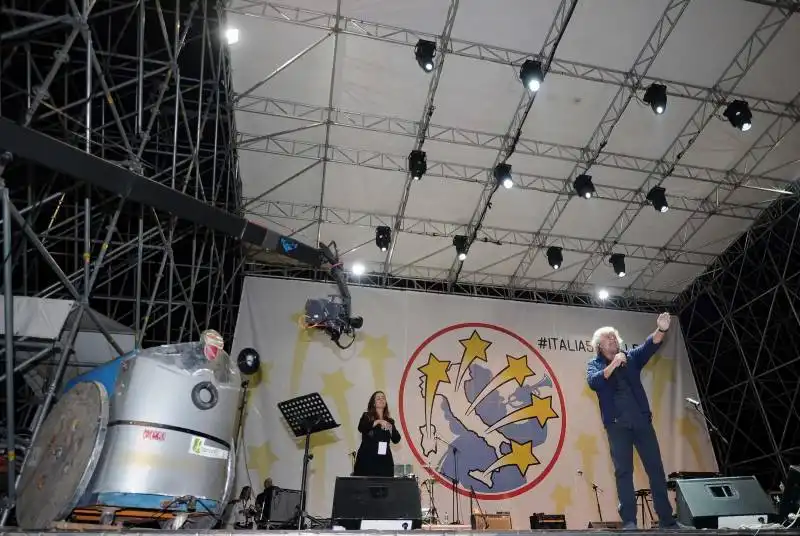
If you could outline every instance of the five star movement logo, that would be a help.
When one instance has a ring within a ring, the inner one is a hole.
[[[483,323],[464,323],[447,327],[433,334],[418,347],[407,364],[401,381],[399,398],[401,427],[414,455],[425,470],[446,487],[468,497],[473,488],[478,499],[506,499],[528,491],[544,479],[554,465],[562,449],[566,427],[565,405],[559,384],[551,368],[538,351],[520,336],[502,327]]]

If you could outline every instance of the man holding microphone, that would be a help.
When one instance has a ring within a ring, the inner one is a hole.
[[[615,477],[623,529],[636,529],[636,506],[633,479],[633,447],[637,450],[649,480],[655,508],[661,528],[678,528],[667,494],[666,479],[657,438],[652,423],[652,414],[641,379],[641,371],[658,349],[670,325],[670,314],[663,313],[657,317],[657,328],[642,345],[627,352],[621,351],[622,340],[618,331],[612,327],[602,327],[593,334],[592,345],[598,354],[587,365],[587,381],[591,389],[597,393],[602,420],[606,430],[615,471]]]

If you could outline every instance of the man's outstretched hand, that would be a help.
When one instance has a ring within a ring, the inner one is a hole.
[[[666,331],[669,329],[671,320],[670,313],[664,312],[658,316],[657,321],[657,325],[658,329],[662,331]]]

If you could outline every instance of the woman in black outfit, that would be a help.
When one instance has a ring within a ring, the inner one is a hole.
[[[373,476],[394,477],[394,464],[390,446],[390,442],[396,444],[400,442],[401,437],[390,414],[385,394],[377,390],[369,399],[367,411],[362,414],[358,427],[362,435],[362,440],[357,454],[353,476]]]

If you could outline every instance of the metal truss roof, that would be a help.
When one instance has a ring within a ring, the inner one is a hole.
[[[308,241],[335,241],[347,267],[358,261],[366,265],[369,283],[395,287],[398,279],[418,280],[453,292],[461,283],[502,290],[506,298],[523,291],[591,295],[599,288],[643,303],[672,301],[779,197],[795,194],[800,146],[800,75],[791,66],[800,47],[800,1],[654,0],[649,2],[550,0],[533,4],[519,0],[497,5],[477,0],[406,1],[401,4],[350,0],[283,1],[229,0],[226,12],[229,24],[240,30],[240,41],[230,46],[240,171],[248,216]],[[721,114],[732,100],[746,100],[753,114],[753,128],[746,133],[734,129]],[[541,61],[546,74],[540,91],[531,94],[519,82],[519,68],[528,58]],[[417,66],[412,49],[420,38],[437,42],[436,67],[428,74]],[[641,98],[651,83],[665,84],[669,101],[664,115],[655,115]],[[407,154],[414,149],[426,151],[428,170],[420,182],[410,179]],[[572,181],[582,173],[592,175],[597,194],[590,201],[575,196]],[[511,164],[515,188],[499,190],[491,172],[497,163]],[[658,214],[645,197],[653,186],[665,187],[670,211]],[[543,255],[547,246],[563,247],[565,266],[553,271]],[[376,226],[392,228],[392,247],[382,253],[374,244]],[[625,253],[627,277],[618,278],[607,263],[610,253]],[[459,262],[452,242],[455,235],[467,235],[470,245],[467,260]],[[712,38],[708,28],[725,29]]]

